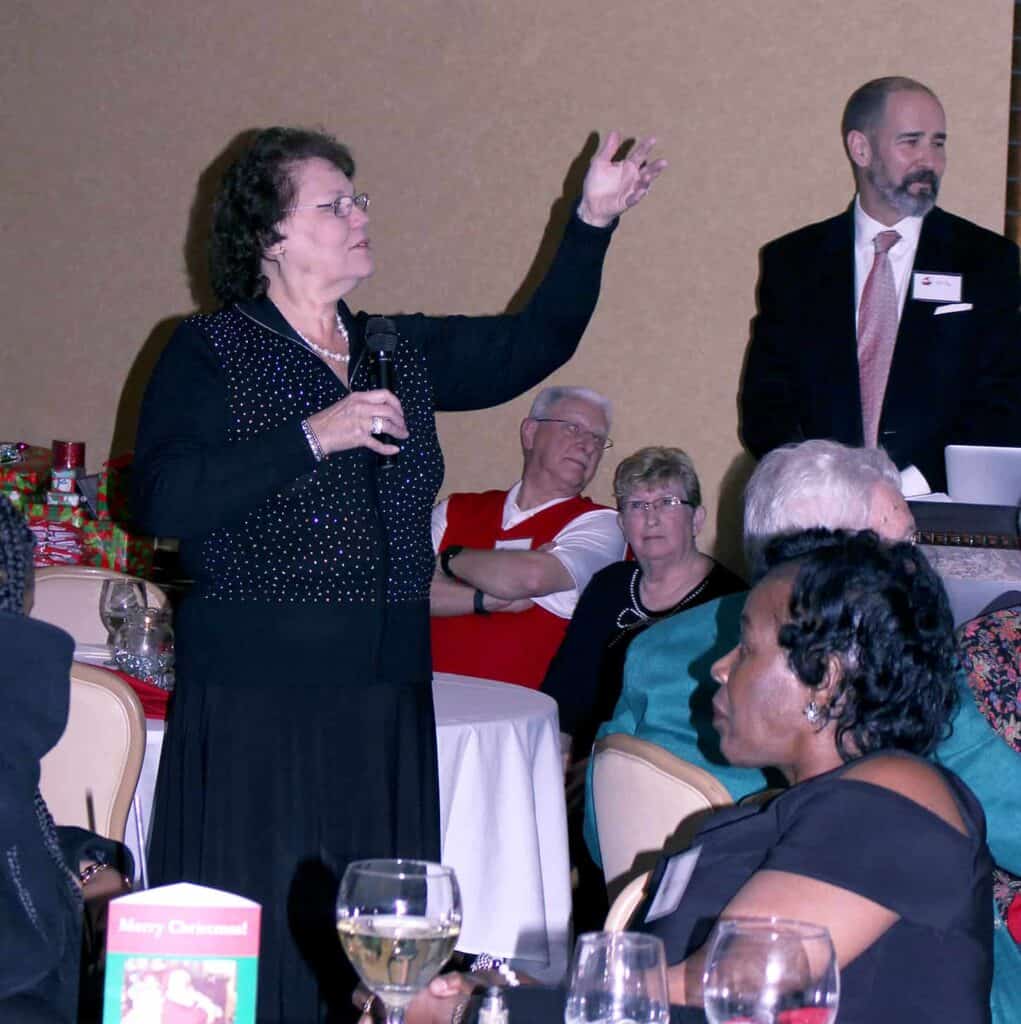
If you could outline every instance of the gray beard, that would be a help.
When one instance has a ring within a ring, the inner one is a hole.
[[[899,185],[894,185],[881,166],[877,167],[873,165],[865,170],[866,178],[887,204],[899,213],[902,217],[913,216],[921,217],[927,214],[935,205],[940,183],[939,179],[929,171],[907,176]],[[926,180],[930,185],[930,192],[913,195],[907,189],[919,180]]]

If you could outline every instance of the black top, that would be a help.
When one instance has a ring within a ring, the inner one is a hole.
[[[621,692],[626,654],[633,639],[655,622],[719,597],[746,589],[745,582],[721,564],[714,562],[709,574],[674,606],[660,611],[649,610],[640,600],[641,567],[635,561],[622,561],[610,565],[595,574],[581,595],[565,636],[546,673],[542,690],[558,701],[561,729],[572,736],[575,756],[587,757],[599,725],[611,717]]]
[[[757,870],[778,870],[817,879],[863,896],[897,913],[900,919],[841,972],[840,1024],[904,1024],[908,1022],[950,1021],[961,1024],[988,1022],[992,967],[991,860],[985,841],[985,817],[973,793],[954,774],[939,768],[950,787],[969,834],[963,835],[919,804],[881,786],[841,777],[847,765],[785,790],[765,807],[737,807],[717,812],[697,834],[691,848],[701,847],[691,880],[675,912],[650,924],[644,921],[652,898],[648,897],[635,916],[639,929],[659,936],[665,941],[668,963],[679,963],[703,945],[723,908]],[[654,894],[667,862],[666,858],[657,866],[648,891]]]
[[[444,473],[432,413],[492,407],[523,393],[565,362],[573,353],[596,304],[603,259],[612,231],[590,227],[573,217],[551,267],[524,310],[515,316],[467,317],[393,316],[399,343],[393,355],[394,391],[401,400],[410,433],[394,471],[377,473],[377,455],[364,447],[336,453],[316,464],[299,423],[350,393],[327,365],[312,353],[267,298],[234,305],[212,315],[190,317],[178,329],[153,373],[142,408],[135,460],[139,524],[152,535],[180,537],[182,562],[198,583],[198,594],[211,600],[362,604],[396,603],[427,599],[433,566],[429,515]],[[363,391],[376,385],[364,338],[367,314],[353,315],[343,302],[338,307],[350,336],[350,389]]]
[[[37,799],[40,759],[57,743],[67,722],[73,641],[63,630],[20,614],[0,611],[0,707],[0,869],[0,1020],[70,1022],[76,1017],[81,935],[81,901],[69,870],[62,858],[55,829],[41,799]]]

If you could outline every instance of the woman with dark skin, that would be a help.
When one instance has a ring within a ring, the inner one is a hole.
[[[706,921],[720,917],[774,915],[824,925],[830,931],[842,973],[841,1022],[897,1022],[910,1019],[986,1020],[991,976],[991,865],[980,804],[958,777],[924,759],[945,734],[956,703],[956,652],[948,603],[940,582],[920,551],[909,544],[882,545],[873,534],[830,534],[819,530],[774,543],[765,553],[769,571],[748,596],[739,645],[712,667],[720,688],[714,700],[714,720],[724,754],[732,764],[778,767],[791,787],[759,812],[742,809],[718,813],[693,842],[703,844],[690,901],[685,898],[672,916],[647,927],[664,938],[678,963],[669,970],[671,1002],[701,1005]],[[954,963],[951,971],[933,970],[940,960]]]
[[[620,137],[612,132],[590,166],[579,203],[547,275],[520,314],[488,317],[394,316],[380,334],[391,350],[394,384],[381,389],[369,343],[369,316],[351,311],[343,297],[374,272],[367,195],[355,191],[349,150],[330,136],[287,127],[263,130],[225,175],[214,209],[210,272],[222,309],[182,323],[160,359],[145,396],[136,447],[137,517],[149,533],[180,538],[182,563],[196,582],[176,614],[177,686],[169,718],[155,800],[150,872],[157,883],[186,880],[242,894],[262,904],[258,1019],[306,1024],[346,1010],[354,978],[337,942],[333,906],[339,877],[351,859],[402,856],[439,860],[438,789],[429,643],[430,513],[443,473],[434,412],[494,406],[530,388],[571,356],[594,309],[608,239],[617,217],[644,197],[664,164],[648,158],[654,140],[640,140],[625,159],[614,160]],[[422,202],[443,203],[434,183]]]
[[[671,1003],[700,1007],[705,959],[711,929],[719,918],[779,916],[823,925],[829,930],[841,969],[841,1024],[900,1024],[904,1021],[950,1020],[977,1024],[988,1020],[992,968],[991,869],[983,813],[976,798],[956,776],[926,759],[948,728],[956,702],[956,655],[949,606],[941,583],[919,550],[905,543],[884,546],[873,533],[851,534],[815,530],[776,541],[766,551],[767,572],[748,596],[739,645],[715,664],[714,720],[726,758],[735,765],[778,767],[791,786],[764,806],[736,807],[713,814],[681,857],[696,858],[687,886],[666,915],[646,923],[646,913],[673,858],[663,858],[630,927],[659,935],[666,945]],[[425,1019],[440,1021],[465,988],[462,979],[439,979],[420,1004]]]

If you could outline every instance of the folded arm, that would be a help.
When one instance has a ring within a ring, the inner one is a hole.
[[[473,589],[477,588],[494,597],[506,601],[529,599],[574,588],[575,584],[571,575],[555,555],[545,551],[494,550],[465,548],[448,562],[459,581]]]

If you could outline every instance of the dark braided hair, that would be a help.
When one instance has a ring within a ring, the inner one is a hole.
[[[949,724],[957,705],[956,677],[959,667],[951,611],[941,581],[919,549],[907,543],[885,544],[871,530],[857,533],[816,529],[773,540],[764,553],[769,568],[795,560],[796,568],[789,608],[790,620],[779,628],[778,642],[788,653],[788,664],[803,683],[813,689],[823,684],[831,657],[838,658],[842,676],[824,712],[836,725],[837,748],[844,760],[887,748],[926,755],[949,733]]]
[[[0,611],[23,613],[25,593],[31,578],[33,559],[34,537],[21,514],[4,495],[0,494]]]
[[[283,239],[277,228],[295,199],[295,189],[291,174],[293,164],[318,157],[328,161],[350,178],[354,173],[354,164],[349,149],[329,134],[300,128],[272,127],[258,132],[250,146],[226,171],[213,206],[213,223],[209,246],[210,275],[214,292],[224,304],[261,297],[265,293],[269,283],[260,268],[265,250]]]

